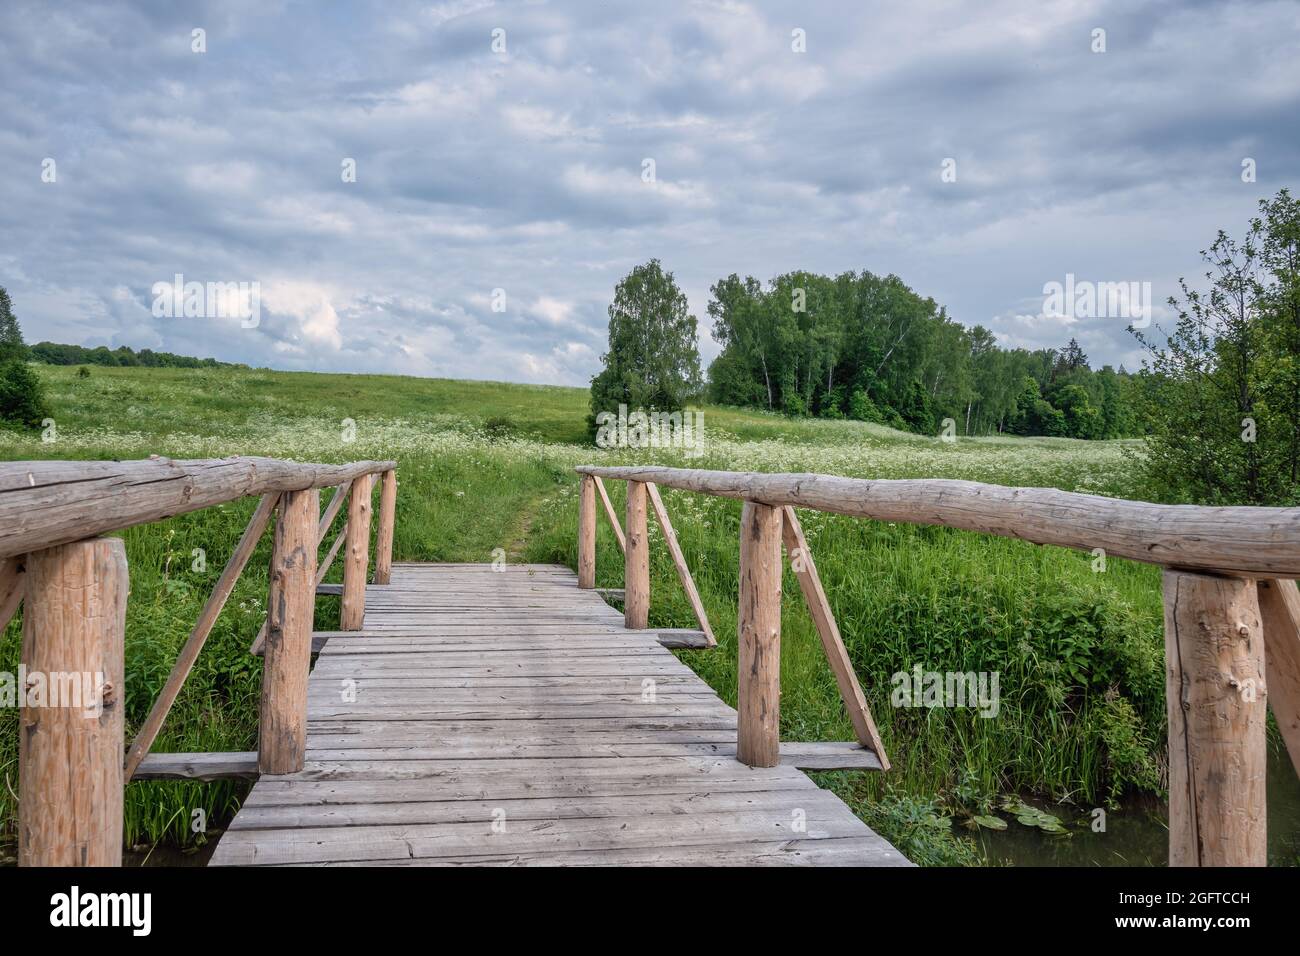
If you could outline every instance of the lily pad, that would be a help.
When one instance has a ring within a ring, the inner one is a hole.
[[[1037,828],[1049,833],[1063,835],[1068,835],[1068,831],[1057,817],[1045,811],[1025,803],[1019,799],[1008,797],[1002,802],[1002,809],[1015,815],[1017,822],[1023,825]]]

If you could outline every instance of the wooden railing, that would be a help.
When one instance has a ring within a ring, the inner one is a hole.
[[[388,583],[396,505],[396,463],[365,461],[342,465],[306,464],[261,457],[179,461],[161,458],[124,462],[35,461],[0,464],[0,630],[23,603],[22,665],[26,674],[103,674],[96,717],[70,707],[22,707],[20,718],[19,865],[121,865],[123,784],[149,776],[209,778],[294,772],[303,769],[315,594],[339,547],[346,544],[341,628],[354,631],[362,626],[369,547],[372,480],[382,473],[374,583]],[[98,535],[251,496],[262,496],[125,759],[123,706],[125,610],[129,584],[125,547],[121,540]],[[273,515],[276,519],[271,557],[267,620],[252,649],[265,657],[255,766],[235,754],[150,755],[150,751],[220,613]],[[349,518],[322,563],[316,554],[345,500]],[[323,515],[319,509],[319,488],[336,488]]]
[[[1169,758],[1170,865],[1265,865],[1267,861],[1265,781],[1266,708],[1271,706],[1295,769],[1300,773],[1300,594],[1293,579],[1300,577],[1300,508],[1212,507],[1159,505],[1037,488],[1014,488],[951,480],[863,480],[811,474],[740,473],[671,468],[579,466],[582,482],[579,541],[579,586],[593,587],[595,563],[595,493],[600,493],[611,521],[618,524],[600,479],[627,481],[626,626],[645,627],[649,596],[648,564],[633,539],[644,539],[645,497],[656,485],[741,500],[738,641],[738,759],[752,766],[773,766],[779,761],[781,546],[785,544],[862,746],[888,765],[794,512],[796,507],[886,521],[945,526],[1077,549],[1159,565],[1163,568]]]

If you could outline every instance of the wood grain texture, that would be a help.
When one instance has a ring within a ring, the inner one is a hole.
[[[624,615],[626,627],[630,629],[643,629],[647,627],[650,601],[649,553],[646,485],[639,482],[629,482],[627,486],[626,510],[625,589]]]
[[[788,558],[798,581],[859,743],[876,754],[884,770],[890,766],[864,694],[843,641],[801,526],[793,508],[786,506],[781,509],[783,517],[783,538]]]
[[[355,630],[360,628],[364,619],[366,580],[370,541],[371,497],[371,479],[368,474],[354,479],[348,505],[347,532],[344,554],[344,588],[340,613],[340,627],[344,630]]]
[[[305,757],[307,722],[307,690],[315,600],[316,549],[319,493],[314,489],[282,494],[272,557],[268,606],[268,624],[259,720],[259,767],[262,773],[279,774],[301,771]]]
[[[223,459],[181,460],[157,458],[135,461],[36,461],[0,463],[0,557],[7,557],[189,512],[253,495],[337,485],[358,476],[395,468],[396,462],[362,461],[344,465],[301,463],[258,457],[234,457]]]
[[[166,718],[247,562],[253,553],[279,502],[280,492],[265,494],[259,503],[204,606],[190,635],[182,649],[164,686],[137,734],[125,762],[125,779],[129,781],[152,746]]]
[[[874,755],[854,743],[790,744],[779,766],[754,770],[737,761],[737,715],[698,676],[658,643],[655,630],[630,631],[593,589],[579,589],[576,575],[564,568],[513,565],[502,575],[487,566],[395,564],[390,585],[368,589],[364,628],[316,635],[328,638],[309,680],[307,757],[301,772],[260,778],[212,856],[213,865],[661,865],[726,861],[736,865],[906,865],[907,861],[796,767],[878,769]],[[180,776],[248,768],[236,755],[187,755],[161,768]]]
[[[1295,770],[1300,775],[1300,594],[1293,580],[1262,580],[1257,583],[1258,597],[1263,627],[1268,695],[1268,703],[1271,708]]]
[[[614,467],[578,466],[577,473],[631,481],[652,481],[662,486],[779,506],[786,505],[879,520],[949,527],[1086,550],[1102,548],[1107,554],[1165,566],[1247,577],[1300,578],[1300,508],[1220,507],[1154,504],[1039,488],[1018,488],[947,479],[882,480],[845,478],[814,474],[768,474],[653,467]]]
[[[317,528],[317,549],[324,540],[334,519],[346,500],[353,482],[349,480],[337,486],[324,512],[321,516]],[[346,536],[346,522],[338,534],[324,561],[319,563],[317,575],[317,585],[322,581]],[[263,655],[268,624],[264,621],[249,649],[250,655],[259,656]]]
[[[596,527],[597,523],[595,478],[589,476],[583,476],[580,481],[578,536],[578,570],[579,588],[589,589],[595,587],[596,561]]]
[[[134,776],[134,780],[193,780],[205,782],[227,779],[257,779],[260,775],[257,752],[152,753],[145,756]]]
[[[1254,581],[1168,571],[1163,576],[1169,741],[1169,795],[1170,866],[1264,866],[1267,862],[1265,796],[1266,738],[1266,700],[1264,642]]]
[[[378,522],[375,550],[374,584],[384,585],[389,583],[391,575],[393,546],[395,527],[397,491],[397,476],[395,470],[389,470],[382,474],[381,481]]]
[[[782,514],[780,509],[748,501],[743,505],[740,526],[738,633],[738,727],[737,758],[750,767],[775,767],[779,762],[781,563],[781,540]]]
[[[123,833],[124,667],[125,614],[129,583],[125,546],[120,539],[96,538],[33,552],[26,557],[27,589],[21,657],[33,693],[39,680],[46,686],[43,700],[27,699],[19,711],[19,864],[25,866],[121,866]]]

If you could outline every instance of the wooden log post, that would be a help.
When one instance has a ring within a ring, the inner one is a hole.
[[[391,469],[382,473],[376,543],[375,565],[373,583],[380,585],[390,584],[391,575],[397,489],[396,471]]]
[[[625,627],[629,629],[645,629],[648,625],[650,591],[647,504],[646,486],[643,482],[631,481],[627,483],[626,518],[625,585]]]
[[[258,766],[262,774],[281,774],[299,771],[304,767],[307,719],[307,683],[309,674],[315,599],[316,552],[319,493],[315,489],[283,493],[275,530],[268,607],[268,625],[260,706]]]
[[[1266,699],[1264,645],[1255,582],[1247,580],[1166,570],[1163,577],[1169,741],[1169,866],[1263,866],[1267,863],[1265,784],[1266,746]]]
[[[344,581],[340,615],[340,630],[360,630],[363,626],[370,529],[372,475],[362,475],[353,481],[348,507],[347,536],[345,547]]]
[[[123,837],[124,663],[125,614],[129,583],[125,546],[120,539],[94,538],[30,553],[25,560],[27,581],[21,659],[26,680],[17,689],[24,699],[19,716],[19,864],[25,866],[121,866]]]
[[[738,761],[752,767],[776,767],[779,762],[780,628],[782,562],[782,511],[778,508],[747,501],[743,505],[740,527],[738,638]]]
[[[580,484],[580,496],[578,542],[578,587],[582,589],[591,589],[595,587],[596,551],[596,524],[597,520],[595,479],[591,476],[583,475]]]

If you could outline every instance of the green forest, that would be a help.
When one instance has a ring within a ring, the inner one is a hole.
[[[881,277],[865,270],[830,277],[800,271],[777,276],[764,287],[757,279],[733,274],[711,286],[712,336],[724,349],[709,369],[710,398],[717,403],[778,411],[790,415],[865,420],[924,434],[936,434],[950,418],[952,434],[975,436],[1001,433],[1099,439],[1137,435],[1133,375],[1107,365],[1095,371],[1074,339],[1060,349],[1000,349],[991,331],[979,325],[967,328],[949,317],[933,299],[922,297],[895,275]]]

